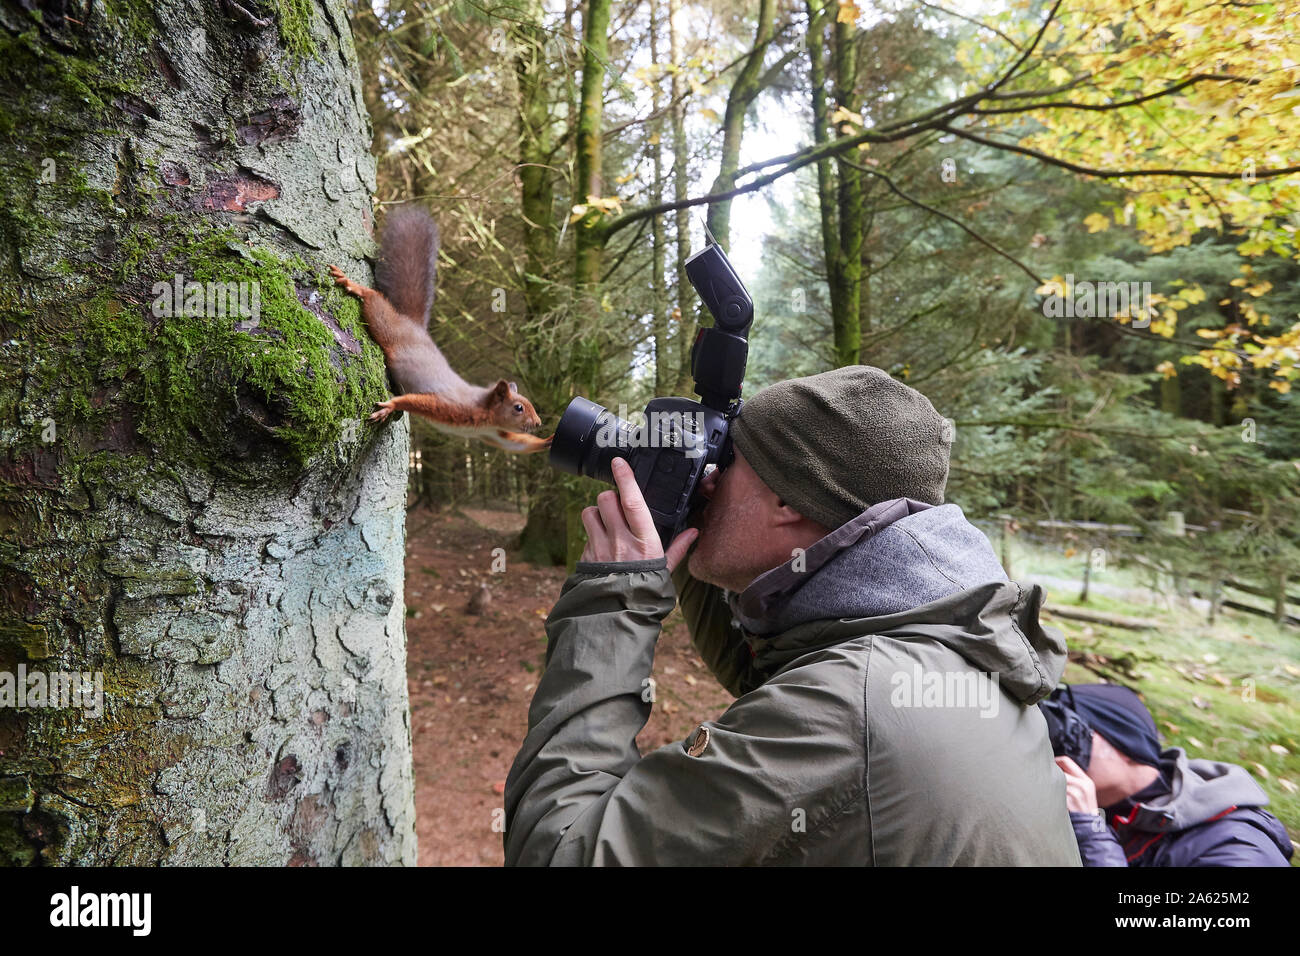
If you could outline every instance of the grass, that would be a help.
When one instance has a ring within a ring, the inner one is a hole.
[[[1012,546],[1013,577],[1020,582],[1037,574],[1063,580],[1046,585],[1049,603],[1151,619],[1161,623],[1157,630],[1133,631],[1048,616],[1047,622],[1063,631],[1073,656],[1064,678],[1069,683],[1090,683],[1103,678],[1138,690],[1154,716],[1165,746],[1182,746],[1190,756],[1243,765],[1268,794],[1270,810],[1285,824],[1295,843],[1300,836],[1300,628],[1276,625],[1271,619],[1233,611],[1221,611],[1214,624],[1208,624],[1205,612],[1177,595],[1167,578],[1153,589],[1149,570],[1110,561],[1104,571],[1094,572],[1088,603],[1079,605],[1084,555],[1015,539]],[[1131,589],[1121,594],[1105,592],[1113,588]]]

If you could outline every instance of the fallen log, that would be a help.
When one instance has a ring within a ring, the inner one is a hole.
[[[1053,604],[1044,604],[1043,609],[1047,614],[1063,618],[1131,630],[1149,630],[1158,629],[1163,625],[1159,621],[1078,608]]]

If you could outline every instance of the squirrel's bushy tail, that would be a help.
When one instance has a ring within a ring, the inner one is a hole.
[[[415,318],[422,326],[427,327],[429,312],[435,296],[436,266],[439,238],[436,224],[426,210],[414,205],[404,205],[389,211],[384,222],[381,244],[381,257],[376,270],[377,287],[400,314]]]

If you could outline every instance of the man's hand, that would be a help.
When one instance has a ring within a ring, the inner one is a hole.
[[[1067,788],[1067,810],[1096,815],[1098,808],[1094,781],[1070,757],[1055,757],[1055,763],[1065,772]]]
[[[617,491],[607,490],[597,495],[597,504],[582,511],[581,518],[588,535],[588,541],[580,559],[585,562],[625,562],[652,559],[665,556],[659,536],[630,466],[621,458],[614,458],[611,465]],[[686,554],[698,534],[697,529],[686,529],[671,542],[666,555],[668,571],[672,571]]]

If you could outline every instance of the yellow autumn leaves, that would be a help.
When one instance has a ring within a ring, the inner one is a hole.
[[[587,195],[585,203],[574,205],[571,210],[570,224],[578,222],[587,217],[589,213],[596,212],[602,214],[620,214],[622,210],[622,199],[617,196],[599,197],[592,195]],[[595,216],[589,222],[589,226],[596,221]]]
[[[1068,0],[1047,29],[1033,60],[998,93],[1026,111],[984,116],[982,129],[1070,163],[1100,171],[1134,171],[1139,174],[1107,180],[1128,191],[1128,201],[1114,211],[1113,224],[1128,224],[1153,254],[1185,245],[1205,229],[1238,237],[1237,253],[1247,260],[1267,256],[1300,258],[1295,211],[1300,208],[1300,173],[1271,174],[1300,166],[1300,24],[1286,4],[1208,4],[1198,0]],[[1196,332],[1215,344],[1182,362],[1201,366],[1235,387],[1246,368],[1273,373],[1270,387],[1285,394],[1299,375],[1300,325],[1292,315],[1285,331],[1264,335],[1272,320],[1262,301],[1272,288],[1246,264],[1233,284],[1242,293],[1216,302],[1224,325]],[[958,56],[975,70],[970,89],[992,81],[1016,51],[985,34]],[[1024,47],[1042,26],[1042,12],[1027,0],[1015,0],[1006,11],[983,20]],[[1160,302],[1150,328],[1156,334],[1173,335],[1181,310],[1204,301],[1204,292],[1193,285]],[[1113,219],[1094,211],[1080,223],[1090,234],[1108,230]],[[1140,175],[1142,170],[1213,172],[1216,176]],[[1161,375],[1177,374],[1172,362],[1156,366]]]

